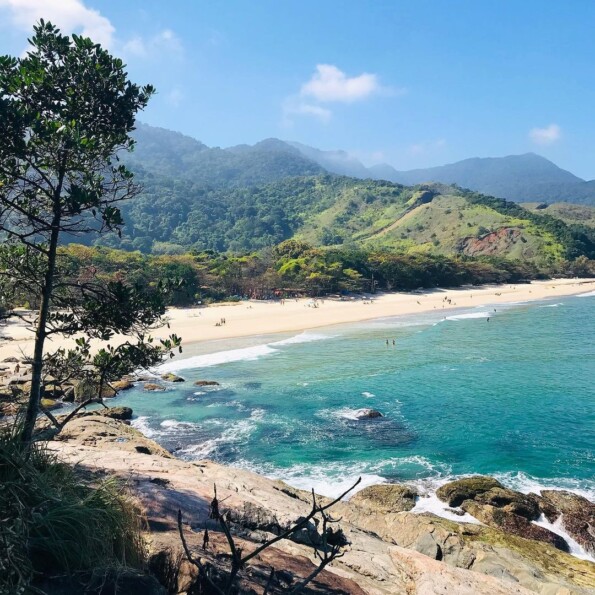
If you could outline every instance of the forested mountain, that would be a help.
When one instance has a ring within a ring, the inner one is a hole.
[[[183,178],[195,184],[213,187],[246,186],[265,183],[291,176],[315,175],[325,172],[322,167],[285,143],[273,139],[259,143],[253,146],[241,146],[228,149],[210,148],[190,137],[164,129],[140,124],[134,134],[137,143],[133,153],[124,157],[135,172],[144,172],[176,179]]]
[[[540,201],[545,202],[563,202],[589,204],[595,205],[595,183],[587,182],[565,170],[560,168],[550,161],[533,153],[497,158],[476,158],[468,159],[452,164],[433,168],[396,172],[388,179],[399,183],[414,184],[430,181],[454,184],[480,192],[518,202]]]
[[[595,181],[586,181],[559,167],[550,161],[533,153],[496,158],[473,158],[434,168],[399,171],[390,165],[382,164],[367,168],[355,157],[344,151],[324,151],[295,142],[267,139],[253,145],[239,145],[225,149],[209,147],[190,137],[164,129],[140,124],[135,134],[137,145],[135,152],[126,159],[137,170],[145,169],[154,174],[188,178],[197,183],[214,187],[255,185],[274,181],[290,176],[316,175],[327,172],[359,178],[385,180],[407,185],[434,182],[453,184],[486,194],[519,202],[562,202],[595,205]]]
[[[135,152],[128,160],[143,191],[136,199],[123,205],[123,214],[127,223],[122,238],[112,237],[101,241],[115,247],[158,253],[179,253],[189,250],[248,251],[266,248],[293,237],[304,239],[314,246],[334,246],[356,244],[374,249],[385,248],[411,253],[459,255],[493,255],[547,261],[593,252],[593,229],[582,225],[580,211],[574,211],[567,224],[551,216],[558,216],[560,210],[526,210],[513,203],[487,197],[447,184],[416,184],[416,178],[424,174],[410,171],[406,182],[416,185],[408,187],[388,181],[341,176],[326,172],[321,163],[335,170],[366,169],[343,152],[325,152],[276,139],[267,139],[253,146],[241,145],[225,149],[211,148],[187,136],[142,124],[135,133],[137,144]],[[471,160],[436,170],[465,173],[466,186],[473,186],[473,173],[482,170],[484,177],[496,184],[503,169],[520,181],[523,162],[528,173],[524,183],[535,188],[554,171],[561,184],[578,184],[580,180],[535,154],[498,160]]]
[[[438,167],[405,171],[400,171],[387,164],[380,164],[367,168],[355,158],[342,151],[321,151],[296,143],[289,143],[330,172],[362,178],[382,179],[406,185],[412,185],[427,182],[436,182],[456,185],[486,194],[519,202],[537,201],[550,203],[561,202],[595,205],[595,181],[588,182],[557,166],[549,160],[533,153],[496,158],[473,158]]]

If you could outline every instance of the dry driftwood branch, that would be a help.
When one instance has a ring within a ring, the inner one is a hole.
[[[312,508],[308,514],[290,527],[273,538],[266,541],[249,554],[242,556],[242,550],[236,544],[232,536],[228,515],[220,511],[220,502],[217,497],[217,489],[214,485],[214,497],[211,503],[209,517],[219,523],[228,543],[231,555],[231,569],[224,590],[215,585],[208,575],[205,565],[192,556],[184,536],[182,528],[182,512],[178,509],[178,529],[187,560],[197,567],[200,573],[218,593],[228,595],[233,592],[236,579],[240,571],[245,567],[246,563],[279,541],[287,538],[299,530],[307,526],[309,522],[319,515],[322,521],[322,533],[320,543],[311,543],[314,550],[314,556],[319,562],[315,569],[306,577],[293,587],[289,592],[293,594],[299,593],[313,580],[333,561],[343,556],[344,552],[340,543],[329,543],[329,536],[335,534],[330,525],[338,523],[341,519],[333,519],[327,512],[357,486],[361,481],[361,476],[354,484],[335,499],[324,505],[320,506],[312,489]],[[265,588],[265,595],[272,588],[275,577],[275,570],[271,567],[271,572]],[[203,541],[203,549],[206,550],[209,540],[206,526]]]

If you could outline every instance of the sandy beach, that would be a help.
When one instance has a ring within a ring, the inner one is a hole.
[[[182,337],[184,345],[216,339],[234,338],[286,332],[295,332],[341,324],[358,322],[385,317],[475,307],[482,305],[552,299],[595,291],[595,279],[557,279],[514,285],[496,285],[448,289],[422,290],[412,293],[384,293],[365,298],[328,298],[313,300],[304,298],[281,301],[245,301],[237,303],[224,303],[195,308],[173,309],[168,310],[169,330],[166,326],[153,332],[154,337],[164,337],[171,333],[175,333]],[[0,360],[11,356],[22,357],[31,355],[33,350],[33,334],[22,321],[13,320],[0,329]],[[54,337],[52,341],[48,341],[48,350],[72,346],[74,341]],[[125,338],[115,338],[111,343],[123,342]]]

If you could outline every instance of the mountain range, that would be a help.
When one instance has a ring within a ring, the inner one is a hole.
[[[495,158],[472,158],[443,166],[405,171],[400,171],[387,164],[366,167],[357,159],[345,151],[324,151],[298,143],[271,138],[252,145],[239,145],[225,149],[211,148],[192,138],[172,131],[141,124],[135,133],[138,144],[131,162],[165,175],[191,175],[198,181],[214,186],[241,186],[271,182],[288,176],[321,174],[327,172],[363,179],[385,180],[404,185],[413,185],[428,182],[453,184],[485,194],[518,202],[567,202],[576,204],[595,205],[595,180],[586,181],[563,169],[543,157],[533,153]]]

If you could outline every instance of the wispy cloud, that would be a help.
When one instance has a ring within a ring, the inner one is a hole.
[[[422,155],[443,148],[446,144],[446,139],[442,138],[427,141],[423,141],[410,145],[408,149],[408,152],[413,155]]]
[[[134,36],[123,44],[122,49],[124,55],[145,58],[158,55],[178,56],[179,58],[183,53],[183,46],[181,41],[177,35],[170,29],[164,29],[156,34],[147,38],[139,36]]]
[[[530,130],[529,135],[530,140],[536,144],[544,146],[553,144],[561,138],[562,131],[559,125],[553,123],[548,126],[541,128],[537,127]]]
[[[106,47],[113,46],[115,29],[110,20],[94,9],[89,8],[80,0],[0,0],[0,15],[6,14],[11,25],[23,31],[30,32],[34,24],[41,18],[51,22],[67,33],[76,32],[88,37]]]
[[[283,104],[283,118],[282,123],[284,127],[289,127],[293,126],[296,117],[302,116],[315,118],[326,125],[332,119],[332,112],[327,108],[304,101],[298,97],[287,97]]]
[[[166,95],[166,99],[169,104],[176,108],[180,106],[183,101],[185,96],[182,90],[178,87],[175,87],[169,91]]]
[[[336,66],[327,64],[319,64],[310,80],[302,85],[300,95],[307,97],[312,97],[320,102],[340,102],[349,103],[365,99],[379,92],[381,88],[377,75],[368,73],[363,73],[357,76],[349,77]]]

